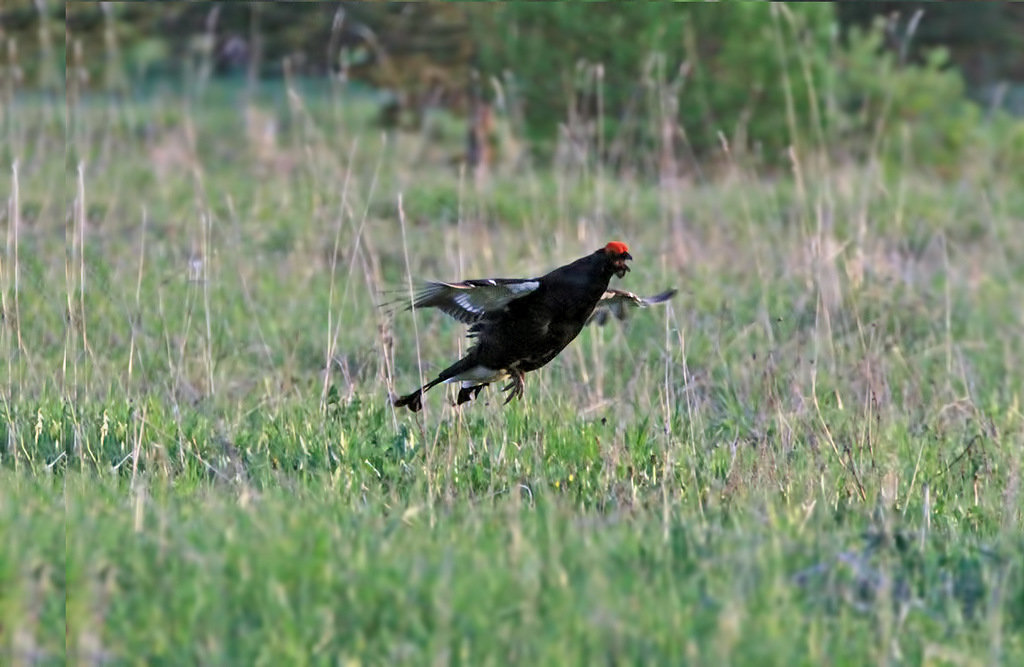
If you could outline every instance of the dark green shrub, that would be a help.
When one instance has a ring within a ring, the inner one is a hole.
[[[947,177],[959,176],[964,166],[990,165],[999,169],[1024,169],[1022,143],[1024,120],[1011,117],[1005,111],[995,110],[986,118],[984,110],[966,96],[964,78],[951,64],[948,50],[939,46],[923,52],[919,62],[900,65],[895,52],[882,48],[886,27],[881,18],[868,30],[853,29],[835,65],[834,87],[830,90],[833,126],[828,139],[830,146],[843,148],[849,155],[863,159],[871,152],[878,152],[889,166],[925,169]]]
[[[641,3],[625,7],[606,5],[511,3],[477,8],[469,13],[484,74],[506,84],[505,97],[513,102],[538,155],[550,155],[565,138],[617,167],[656,173],[662,167],[658,155],[692,155],[702,162],[713,161],[725,139],[733,156],[753,156],[755,165],[786,165],[788,149],[828,151],[838,158],[861,160],[879,151],[888,165],[928,167],[941,175],[955,176],[968,155],[984,150],[999,169],[1020,167],[1021,121],[999,114],[986,115],[966,94],[963,79],[944,48],[929,48],[910,62],[901,62],[892,45],[892,25],[880,19],[867,29],[852,28],[841,42],[834,8],[823,4],[780,5],[749,3],[706,6]],[[912,33],[894,37],[910,43]]]
[[[705,153],[718,147],[721,134],[745,146],[758,147],[771,159],[792,142],[790,127],[807,127],[814,112],[807,103],[813,82],[827,65],[834,34],[834,12],[826,5],[806,4],[779,11],[765,2],[708,7],[637,3],[625,8],[609,5],[509,3],[498,8],[479,8],[472,17],[480,47],[479,62],[486,75],[502,78],[509,71],[516,81],[529,137],[550,151],[558,124],[571,120],[591,120],[602,110],[604,145],[610,146],[624,133],[641,146],[661,142],[666,114],[678,121],[678,132],[696,153]]]

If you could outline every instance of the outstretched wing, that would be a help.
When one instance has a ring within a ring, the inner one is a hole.
[[[412,304],[406,308],[436,308],[457,320],[467,324],[472,324],[478,322],[489,314],[503,310],[509,303],[534,291],[541,285],[536,279],[480,279],[454,283],[442,282],[426,282],[415,295]]]
[[[628,317],[631,310],[635,308],[643,308],[664,303],[671,299],[677,292],[676,288],[669,289],[650,297],[641,297],[628,291],[610,288],[604,293],[587,322],[587,324],[594,323],[601,325],[605,324],[612,315],[617,319],[624,320]]]

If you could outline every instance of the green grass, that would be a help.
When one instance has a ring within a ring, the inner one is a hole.
[[[218,97],[190,104],[172,95],[137,101],[88,100],[72,114],[65,157],[59,109],[27,98],[5,118],[19,178],[3,181],[20,214],[16,244],[8,212],[2,340],[10,382],[4,382],[0,489],[0,641],[13,662],[205,664],[643,663],[664,664],[1018,664],[1024,661],[1024,529],[1020,484],[1024,429],[1020,405],[1024,374],[1024,198],[1018,176],[978,168],[952,184],[922,173],[827,163],[817,152],[799,156],[799,175],[757,176],[743,164],[725,164],[715,179],[666,183],[604,174],[592,160],[520,167],[500,162],[480,184],[448,162],[461,148],[451,132],[383,135],[369,124],[372,106],[296,94],[289,104],[263,100],[249,127],[237,100]],[[588,330],[553,364],[528,378],[526,399],[503,408],[494,390],[458,411],[435,389],[420,416],[392,411],[386,397],[413,387],[452,359],[466,346],[461,327],[431,313],[391,315],[378,304],[401,296],[408,279],[537,274],[615,239],[627,240],[636,261],[622,286],[642,293],[680,287],[671,308],[640,312],[627,326]]]

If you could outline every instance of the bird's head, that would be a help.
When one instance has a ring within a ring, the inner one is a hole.
[[[632,256],[629,254],[627,245],[619,241],[611,241],[603,249],[597,252],[603,252],[611,268],[612,272],[621,279],[630,269],[625,260],[633,260]]]

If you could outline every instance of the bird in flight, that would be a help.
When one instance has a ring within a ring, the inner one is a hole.
[[[394,407],[407,407],[414,412],[421,410],[423,393],[440,383],[461,383],[456,405],[460,405],[475,398],[487,384],[507,379],[511,380],[502,390],[508,392],[505,403],[524,394],[524,374],[549,364],[591,321],[603,325],[611,316],[625,320],[629,309],[666,303],[677,291],[670,289],[647,298],[622,290],[608,288],[612,275],[621,279],[630,269],[625,261],[633,259],[625,242],[612,241],[596,251],[539,277],[526,279],[512,278],[477,279],[458,282],[426,282],[406,309],[435,308],[469,326],[468,336],[475,341],[465,356],[441,372],[437,377],[411,393],[393,399]]]

